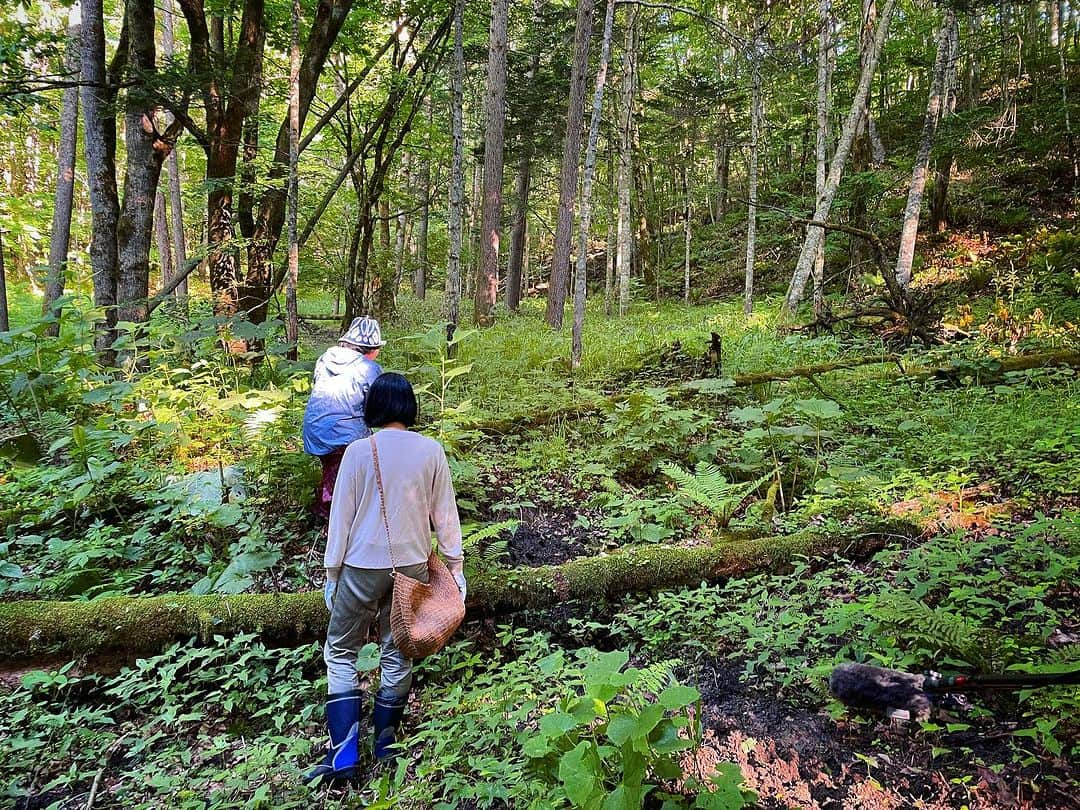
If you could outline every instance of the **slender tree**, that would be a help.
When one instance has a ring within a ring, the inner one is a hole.
[[[173,149],[166,160],[166,167],[168,178],[169,220],[176,269],[183,268],[187,263],[187,251],[181,191],[181,178],[179,164],[179,150]],[[171,60],[175,54],[174,19],[175,14],[173,0],[164,0],[162,22],[162,55],[165,60]],[[188,294],[188,285],[186,275],[175,290],[176,298],[186,299]]]
[[[298,218],[299,196],[300,87],[300,49],[299,40],[300,18],[300,0],[293,0],[291,10],[290,66],[289,77],[289,158],[288,195],[288,265],[286,291],[286,340],[290,347],[288,351],[289,359],[296,360],[298,355],[298,330],[297,287],[299,267]]]
[[[615,0],[607,0],[600,58],[597,70],[585,159],[578,246],[574,284],[575,288],[571,364],[574,369],[580,366],[583,348],[583,332],[587,286],[587,266],[592,207],[592,188],[595,172],[597,146],[613,24]]]
[[[42,312],[46,314],[64,293],[74,195],[74,179],[77,142],[79,87],[78,86],[81,25],[77,10],[73,9],[69,22],[63,72],[71,81],[64,91],[61,104],[60,137],[57,152],[57,175],[49,253],[49,267]],[[56,336],[60,332],[59,312],[56,312],[57,321],[46,326],[46,334]]]
[[[454,0],[453,15],[453,67],[451,75],[452,157],[449,192],[448,230],[449,240],[448,265],[445,302],[448,325],[448,338],[458,326],[460,317],[462,225],[464,186],[464,171],[463,87],[465,72],[463,49],[463,21],[465,0]]]
[[[80,96],[83,113],[84,144],[91,212],[91,239],[89,252],[95,305],[103,310],[103,317],[97,324],[95,334],[95,349],[104,365],[112,365],[115,356],[110,348],[115,338],[117,290],[117,244],[116,237],[119,203],[115,169],[116,129],[113,108],[116,96],[116,82],[111,82],[106,65],[104,20],[102,0],[83,0],[81,5],[82,19],[80,66],[81,83]],[[126,58],[127,29],[122,32],[115,64],[119,70]]]
[[[159,184],[155,197],[154,214],[154,240],[156,244],[161,273],[161,281],[162,287],[168,286],[175,272],[175,266],[173,260],[173,253],[170,238],[165,193]]]
[[[748,212],[744,291],[744,313],[747,317],[752,313],[756,246],[756,230],[758,183],[758,173],[762,108],[761,50],[764,44],[764,17],[759,9],[754,20],[754,35],[750,53],[751,85],[751,136],[748,166]]]
[[[593,19],[594,0],[580,0],[577,5],[573,58],[571,72],[566,131],[559,182],[559,199],[550,275],[546,319],[551,328],[562,328],[569,272],[569,260],[577,193],[578,171],[584,111],[584,103]]]
[[[852,106],[845,121],[830,167],[825,186],[815,208],[813,220],[817,222],[827,222],[851,148],[859,118],[866,101],[879,56],[886,37],[896,0],[885,0],[880,16],[869,59],[863,66]],[[810,228],[807,232],[793,275],[784,306],[785,313],[791,314],[802,299],[806,283],[811,273],[818,248],[821,243],[821,228]]]
[[[937,49],[929,93],[929,97],[912,173],[903,219],[895,276],[900,287],[906,289],[910,283],[923,195],[926,183],[930,155],[942,110],[942,101],[949,58],[952,33],[957,24],[955,9],[947,5],[937,39]]]
[[[474,291],[474,322],[479,326],[491,326],[494,322],[494,309],[498,291],[499,251],[501,229],[506,77],[507,69],[507,26],[508,0],[492,0],[488,61],[487,86],[485,100],[484,161],[480,245],[480,257]]]
[[[8,303],[6,283],[6,272],[4,259],[3,236],[4,231],[0,228],[0,332],[5,332],[10,330],[9,306]]]
[[[831,15],[831,0],[819,0],[819,44],[817,74],[817,100],[816,109],[817,119],[815,149],[815,202],[819,199],[824,189],[827,175],[827,159],[829,131],[829,110],[831,67],[830,61],[832,24]],[[813,298],[815,317],[822,316],[824,309],[824,260],[826,235],[823,231],[813,267],[814,294]]]
[[[616,272],[618,291],[618,317],[624,317],[629,307],[631,266],[633,258],[633,226],[631,220],[631,200],[633,181],[633,112],[636,65],[638,6],[630,6],[625,27],[620,85],[618,178],[617,183],[618,209],[616,231]]]

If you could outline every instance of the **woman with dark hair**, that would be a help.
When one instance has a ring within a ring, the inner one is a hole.
[[[384,373],[372,383],[364,404],[364,422],[378,433],[349,443],[341,462],[332,503],[324,563],[326,568],[325,599],[331,614],[323,652],[328,676],[327,720],[331,746],[323,762],[307,775],[307,782],[320,777],[338,779],[355,777],[359,755],[359,729],[362,701],[355,664],[358,649],[365,644],[370,626],[377,620],[381,642],[381,683],[374,699],[373,719],[375,760],[389,760],[412,680],[412,662],[396,648],[389,627],[394,571],[426,582],[433,526],[440,551],[464,598],[466,590],[459,518],[446,456],[440,443],[410,430],[417,418],[417,401],[410,382],[400,374]]]

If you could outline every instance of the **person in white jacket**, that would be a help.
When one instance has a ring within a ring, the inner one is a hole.
[[[328,518],[338,470],[345,449],[352,441],[370,436],[371,431],[363,417],[365,400],[368,390],[382,371],[376,359],[384,343],[378,321],[367,317],[357,317],[335,345],[326,350],[316,363],[311,394],[305,409],[302,434],[305,452],[320,458],[322,476],[313,506],[315,513],[324,520]]]
[[[363,702],[355,665],[358,649],[365,644],[370,626],[377,621],[381,643],[381,680],[373,707],[374,753],[377,761],[390,759],[412,680],[412,662],[395,647],[389,623],[394,571],[426,582],[432,528],[441,553],[464,598],[466,593],[460,523],[446,455],[439,442],[409,430],[415,423],[418,405],[411,384],[400,374],[384,373],[370,386],[364,408],[365,423],[379,430],[371,438],[353,441],[346,449],[340,467],[332,503],[324,562],[326,570],[325,600],[331,613],[324,650],[328,681],[327,718],[331,746],[323,762],[307,775],[307,782],[319,778],[343,779],[355,777],[359,755],[359,724]],[[385,495],[385,525],[377,472]]]

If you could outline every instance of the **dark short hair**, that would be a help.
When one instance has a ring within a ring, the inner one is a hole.
[[[368,391],[364,406],[364,420],[369,428],[382,427],[392,422],[400,422],[409,428],[415,424],[417,416],[417,401],[412,385],[402,374],[387,372],[378,376]]]

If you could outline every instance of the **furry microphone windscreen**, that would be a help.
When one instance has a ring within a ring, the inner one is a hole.
[[[862,664],[841,664],[834,669],[829,680],[830,691],[842,702],[855,707],[884,711],[907,710],[913,719],[924,720],[929,717],[932,703],[930,696],[923,690],[924,676]]]

